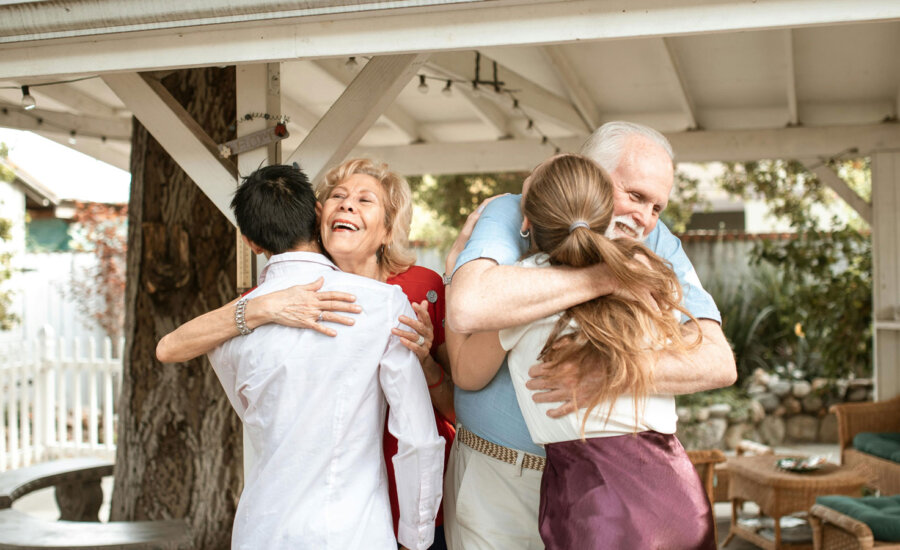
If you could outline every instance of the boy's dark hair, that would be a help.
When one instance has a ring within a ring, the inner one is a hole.
[[[285,165],[273,165],[260,168],[244,178],[235,192],[231,205],[238,226],[243,234],[257,245],[273,254],[279,254],[313,240],[316,234],[316,199],[307,177],[299,168]]]

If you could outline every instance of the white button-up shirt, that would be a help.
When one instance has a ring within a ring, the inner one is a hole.
[[[337,336],[271,324],[259,327],[250,335],[234,338],[210,352],[210,360],[243,425],[258,461],[247,475],[235,518],[232,547],[238,549],[375,549],[396,550],[382,449],[385,397],[390,407],[388,427],[398,440],[399,449],[394,461],[400,513],[398,541],[410,549],[427,549],[433,541],[434,522],[441,496],[444,440],[437,435],[427,386],[418,359],[389,332],[401,314],[416,317],[401,288],[342,272],[323,255],[306,252],[291,252],[273,256],[264,269],[259,287],[248,296],[252,297],[325,278],[323,289],[353,293],[364,312],[354,316],[354,326],[338,326]]]

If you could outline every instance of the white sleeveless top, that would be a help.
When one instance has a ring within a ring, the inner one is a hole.
[[[533,391],[525,387],[529,369],[540,361],[538,357],[561,314],[556,314],[528,324],[502,330],[498,333],[502,347],[508,351],[508,363],[518,402],[534,443],[543,444],[580,439],[582,423],[586,409],[582,409],[558,419],[551,418],[546,415],[547,410],[557,407],[558,403],[535,403],[532,399]],[[675,433],[677,420],[674,397],[670,395],[651,395],[639,401],[636,416],[633,395],[624,395],[617,398],[607,419],[608,403],[601,403],[592,410],[585,427],[584,437],[588,438],[616,436],[644,431],[655,431],[668,434]],[[548,256],[543,252],[519,261],[516,265],[536,268],[549,267]],[[573,321],[572,330],[578,330]]]

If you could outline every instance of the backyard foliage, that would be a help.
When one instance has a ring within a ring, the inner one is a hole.
[[[11,310],[13,295],[13,290],[4,287],[4,283],[12,277],[12,253],[7,250],[0,249],[0,330],[11,330],[19,320],[18,316]],[[12,221],[5,218],[0,218],[0,243],[7,243],[11,238]],[[0,180],[11,183],[15,178],[15,173],[4,164],[0,163]],[[5,144],[0,143],[0,158],[6,159],[8,150]]]
[[[71,295],[82,314],[96,322],[112,341],[114,356],[119,356],[118,344],[124,321],[124,300],[126,277],[127,225],[127,205],[114,205],[98,203],[76,203],[74,219],[73,249],[92,253],[96,261],[89,267],[73,271],[70,283]]]
[[[726,320],[723,327],[735,347],[741,377],[749,374],[755,366],[768,366],[770,370],[793,371],[794,375],[838,377],[871,375],[872,349],[872,260],[870,235],[859,218],[853,215],[832,219],[830,229],[821,229],[816,210],[832,201],[831,194],[818,179],[797,162],[776,160],[730,165],[720,181],[723,188],[742,197],[761,196],[778,216],[788,221],[796,233],[788,239],[760,240],[753,250],[750,259],[756,266],[755,277],[730,290],[711,286]],[[870,189],[869,164],[865,159],[836,163],[835,168],[865,197]]]

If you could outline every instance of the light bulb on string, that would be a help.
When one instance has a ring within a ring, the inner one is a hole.
[[[77,141],[76,136],[76,132],[75,130],[71,130],[69,136],[68,143],[71,145],[76,145]]]
[[[36,103],[34,97],[30,95],[29,86],[21,86],[22,95],[21,104],[25,110],[31,110],[36,107]]]
[[[417,88],[420,93],[425,94],[429,91],[429,87],[426,81],[426,79],[425,75],[419,75],[419,78],[420,82]]]
[[[447,97],[451,97],[452,95],[452,81],[448,79],[445,86],[442,90],[442,94]]]
[[[344,66],[348,70],[354,71],[358,68],[359,64],[357,61],[355,56],[350,56],[347,60]]]

